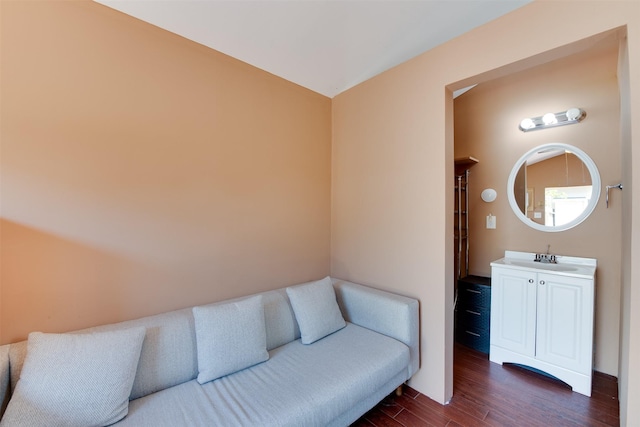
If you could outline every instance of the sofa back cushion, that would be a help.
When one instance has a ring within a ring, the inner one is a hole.
[[[107,425],[111,425],[127,415],[130,395],[145,333],[144,327],[83,334],[49,334],[34,332],[29,334],[28,351],[22,371],[13,396],[1,421],[0,426]]]
[[[267,344],[267,350],[271,350],[278,347],[300,338],[300,330],[298,325],[290,302],[285,289],[280,289],[263,293],[263,302],[264,306]]]
[[[81,333],[117,330],[141,326],[147,328],[131,394],[132,400],[152,393],[196,378],[198,373],[196,338],[194,318],[191,308],[179,310],[133,320],[94,327],[75,332]],[[286,293],[285,288],[261,293],[263,297],[267,344],[267,351],[300,338],[300,331]],[[11,386],[13,390],[18,380],[26,353],[26,341],[9,345],[9,354],[11,373]],[[210,305],[220,304],[243,299],[247,297],[235,298],[237,299],[218,302]]]
[[[103,325],[78,332],[96,332],[122,329],[141,326],[146,328],[146,332],[131,394],[131,400],[193,379],[197,374],[197,362],[194,320],[190,309],[184,309],[114,324]]]
[[[198,370],[197,381],[202,384],[247,368],[268,360],[269,356],[266,347],[266,331],[264,309],[261,295],[255,295],[239,301],[222,304],[193,307],[197,340]]]
[[[336,300],[336,297],[331,278],[327,277],[321,280],[303,285],[293,286],[286,289],[296,317],[297,322],[301,332],[301,342],[304,344],[311,344],[340,329],[344,328],[346,324]]]

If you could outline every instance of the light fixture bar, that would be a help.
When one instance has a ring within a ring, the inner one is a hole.
[[[521,131],[526,132],[577,123],[583,120],[586,116],[586,112],[579,108],[570,108],[568,110],[556,113],[548,113],[542,116],[523,119],[520,123],[519,128]]]

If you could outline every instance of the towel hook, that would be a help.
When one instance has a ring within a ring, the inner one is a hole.
[[[607,185],[606,188],[606,208],[608,208],[609,204],[609,190],[615,188],[622,190],[623,188],[623,184],[621,183],[614,185]]]

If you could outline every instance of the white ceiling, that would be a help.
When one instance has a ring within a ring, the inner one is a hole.
[[[528,3],[533,0],[94,0],[103,4],[229,55],[321,94],[331,97],[417,55]]]

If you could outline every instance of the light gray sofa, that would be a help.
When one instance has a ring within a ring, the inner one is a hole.
[[[145,332],[128,404],[128,415],[115,424],[128,426],[348,426],[409,379],[419,367],[418,302],[413,299],[337,279],[330,279],[346,326],[310,344],[302,344],[300,328],[286,288],[261,293],[265,323],[268,360],[202,384],[198,383],[198,351],[194,311],[189,308],[120,323],[101,326],[73,333],[102,332],[144,327]],[[0,388],[1,416],[18,381],[28,345],[24,342],[0,346]],[[224,301],[206,306],[217,306],[231,301]]]

